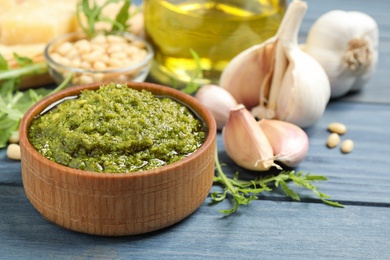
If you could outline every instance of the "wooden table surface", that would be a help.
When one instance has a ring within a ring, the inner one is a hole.
[[[323,204],[308,192],[298,189],[302,198],[301,202],[292,201],[277,193],[265,194],[247,206],[240,207],[238,213],[224,217],[218,210],[230,207],[229,202],[213,205],[209,196],[196,212],[181,222],[159,231],[141,235],[121,237],[100,237],[68,231],[44,220],[27,199],[22,184],[20,162],[7,159],[5,149],[0,150],[0,259],[39,259],[43,257],[51,259],[155,259],[317,259],[390,259],[390,172],[389,168],[390,152],[390,51],[390,0],[336,0],[322,1],[308,0],[309,7],[299,36],[304,39],[311,25],[321,14],[333,9],[362,11],[374,17],[379,25],[380,38],[379,51],[379,62],[375,75],[361,92],[329,103],[325,113],[319,122],[307,130],[310,140],[310,150],[305,160],[296,170],[326,175],[330,180],[317,184],[320,190],[330,195],[332,199],[344,204],[346,208],[336,208]],[[326,127],[332,121],[344,122],[348,128],[347,137],[355,140],[355,150],[345,156],[337,149],[327,149],[325,144],[328,133]],[[228,165],[227,172],[232,173],[237,170],[245,174],[243,170],[238,168],[227,158],[219,133],[218,144],[220,160]],[[219,188],[213,185],[212,191]]]

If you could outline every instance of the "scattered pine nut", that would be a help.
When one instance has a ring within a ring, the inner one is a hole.
[[[15,160],[20,160],[21,158],[20,146],[17,144],[10,144],[7,149],[7,154],[8,158]]]
[[[18,143],[19,141],[19,135],[17,134],[13,134],[9,137],[8,142],[11,143]]]
[[[328,130],[333,133],[338,133],[336,134],[342,135],[346,133],[347,129],[345,125],[341,123],[337,122],[334,122],[328,125]]]
[[[341,149],[342,152],[344,153],[348,153],[352,152],[353,148],[354,148],[354,144],[352,140],[350,139],[346,139],[346,140],[342,142]]]
[[[340,142],[340,138],[338,134],[336,133],[331,133],[328,138],[327,141],[327,145],[329,148],[333,148],[337,146]]]

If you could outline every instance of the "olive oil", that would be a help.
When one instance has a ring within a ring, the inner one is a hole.
[[[196,74],[197,64],[190,50],[194,50],[199,57],[201,68],[201,74],[197,82],[201,84],[212,83],[217,84],[221,73],[229,61],[240,52],[271,37],[276,33],[284,14],[286,6],[285,1],[275,0],[213,0],[146,0],[145,5],[145,19],[146,37],[155,49],[155,56],[151,72],[152,78],[157,82],[172,86],[181,87],[190,81]]]

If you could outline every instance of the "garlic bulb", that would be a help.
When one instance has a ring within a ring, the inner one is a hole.
[[[298,0],[293,0],[289,6],[278,31],[275,36],[263,43],[249,48],[232,59],[221,75],[220,86],[229,91],[238,103],[243,103],[248,109],[252,109],[252,114],[260,118],[277,119],[290,122],[302,127],[312,126],[322,115],[330,98],[330,86],[328,78],[322,66],[313,58],[299,48],[297,38],[299,29],[307,7],[306,3]]]
[[[262,119],[258,123],[269,141],[272,147],[275,158],[278,161],[289,167],[294,167],[298,165],[305,157],[309,149],[309,139],[305,131],[293,124],[286,122],[278,120],[274,120]]]
[[[228,120],[222,131],[222,135],[226,152],[231,159],[240,166],[249,170],[262,171],[270,169],[273,166],[277,166],[273,160],[273,151],[271,145],[267,139],[260,126],[248,110],[241,104],[231,110]]]
[[[195,98],[202,104],[210,110],[214,117],[216,121],[218,130],[222,129],[225,125],[228,119],[231,108],[232,109],[238,105],[236,101],[231,94],[224,89],[218,86],[214,85],[204,85],[199,89],[195,95]]]
[[[306,52],[316,59],[324,68],[329,78],[331,86],[331,98],[343,96],[350,91],[358,91],[367,83],[374,71],[377,63],[378,55],[378,26],[374,19],[366,14],[359,12],[349,12],[338,10],[334,10],[324,14],[318,18],[309,31],[306,44],[303,48]]]

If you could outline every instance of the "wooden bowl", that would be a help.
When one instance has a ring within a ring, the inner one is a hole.
[[[23,184],[27,196],[31,203],[44,218],[67,229],[90,234],[116,236],[138,234],[157,230],[174,224],[185,218],[195,211],[203,202],[209,193],[213,180],[216,143],[216,126],[214,118],[208,110],[197,102],[193,97],[171,88],[149,83],[127,83],[129,87],[136,89],[146,89],[157,95],[166,95],[174,98],[182,102],[191,108],[205,121],[207,128],[207,138],[201,147],[191,155],[177,162],[151,170],[139,172],[109,174],[85,171],[71,168],[58,164],[45,158],[30,143],[27,135],[31,121],[43,110],[51,104],[67,96],[78,95],[82,89],[96,89],[100,86],[97,84],[72,87],[45,98],[33,106],[24,116],[20,125],[20,137],[22,173]]]

